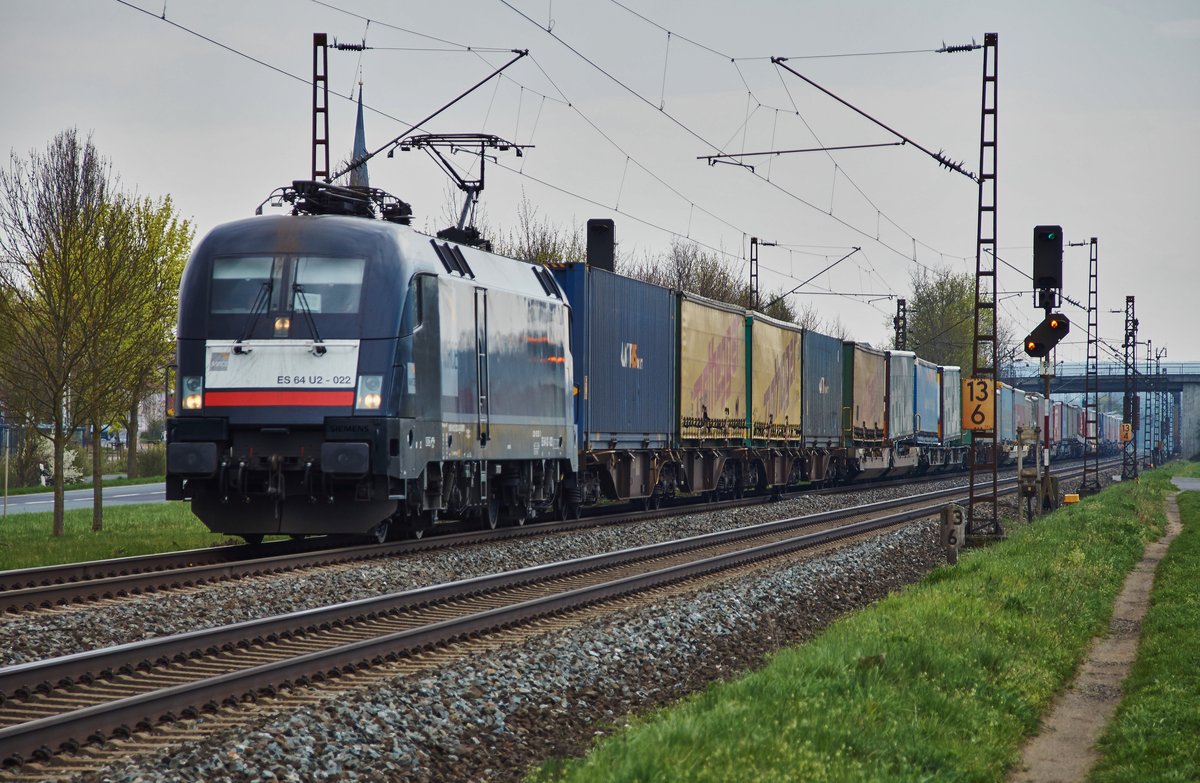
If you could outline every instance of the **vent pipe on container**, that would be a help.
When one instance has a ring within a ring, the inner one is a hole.
[[[587,220],[587,265],[612,272],[615,271],[615,220],[605,218]]]

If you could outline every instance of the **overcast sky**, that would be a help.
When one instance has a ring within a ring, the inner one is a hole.
[[[535,148],[488,165],[483,203],[488,226],[514,228],[522,193],[540,216],[567,229],[592,217],[614,217],[622,256],[637,261],[662,253],[680,236],[723,254],[744,274],[750,235],[780,245],[760,250],[764,288],[788,290],[859,245],[863,250],[819,277],[792,299],[848,324],[856,338],[881,344],[888,336],[896,297],[909,294],[911,273],[921,265],[974,271],[977,185],[907,145],[747,159],[756,169],[707,164],[697,155],[894,142],[892,136],[770,62],[770,56],[788,56],[788,65],[917,142],[978,171],[982,52],[940,54],[929,51],[999,33],[999,248],[1005,262],[1029,272],[1033,225],[1058,222],[1069,242],[1099,238],[1101,335],[1117,346],[1123,335],[1124,296],[1135,294],[1142,338],[1169,348],[1168,360],[1200,360],[1195,338],[1200,280],[1193,236],[1200,211],[1200,2],[713,2],[709,0],[460,0],[449,2],[138,0],[0,0],[9,69],[0,85],[0,148],[24,156],[72,125],[89,134],[128,188],[151,196],[170,194],[201,235],[222,222],[250,215],[274,187],[310,176],[312,33],[375,47],[366,52],[330,51],[330,89],[345,96],[364,83],[368,149],[379,147],[511,58],[508,49],[529,49],[530,55],[425,127],[429,132],[488,132]],[[369,163],[370,182],[413,204],[421,230],[448,224],[448,180],[423,152],[398,153]],[[1024,275],[1001,265],[1002,310],[1020,336],[1039,320]],[[331,149],[335,161],[349,157],[353,136],[354,104],[331,97]],[[1066,250],[1066,293],[1087,304],[1087,248]],[[1059,359],[1082,360],[1087,315],[1068,306],[1074,327]]]

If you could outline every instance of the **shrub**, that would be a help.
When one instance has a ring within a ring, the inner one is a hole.
[[[166,458],[165,444],[155,444],[138,450],[136,458],[136,468],[139,476],[159,476],[165,474]]]

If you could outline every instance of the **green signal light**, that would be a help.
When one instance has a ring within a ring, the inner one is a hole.
[[[1046,234],[1046,238],[1050,240],[1051,240],[1055,239],[1055,235],[1056,236],[1054,232],[1050,232]]]

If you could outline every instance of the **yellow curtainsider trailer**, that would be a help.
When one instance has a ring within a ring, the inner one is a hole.
[[[781,444],[788,442],[800,443],[801,437],[802,398],[801,393],[802,330],[798,326],[773,319],[758,313],[752,313],[745,318],[751,352],[749,360],[750,437],[757,443]]]
[[[743,443],[747,436],[747,387],[745,310],[687,293],[679,296],[679,363],[679,391],[680,439],[684,442]]]

